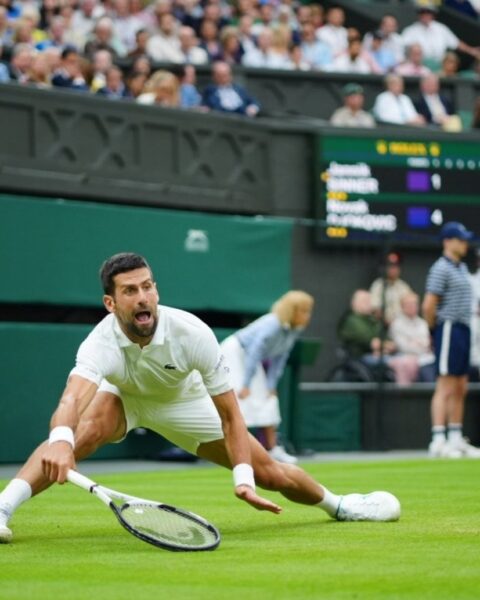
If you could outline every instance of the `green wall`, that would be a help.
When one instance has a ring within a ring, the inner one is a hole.
[[[96,306],[101,303],[101,291],[97,274],[102,261],[112,254],[123,251],[133,251],[144,255],[152,266],[163,303],[181,308],[249,313],[259,313],[268,310],[273,301],[291,288],[291,249],[292,223],[286,219],[221,216],[192,212],[120,206],[53,199],[0,195],[0,302],[25,303],[43,303],[61,305]]]

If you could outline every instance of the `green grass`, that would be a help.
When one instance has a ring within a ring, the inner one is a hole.
[[[263,600],[352,599],[478,599],[480,595],[480,461],[438,461],[416,460],[398,462],[306,464],[305,469],[337,493],[387,489],[398,495],[402,503],[403,515],[398,523],[339,523],[331,520],[319,509],[292,504],[275,494],[265,494],[282,502],[285,511],[279,516],[255,511],[233,497],[230,473],[218,468],[194,468],[186,470],[99,476],[100,482],[132,494],[154,498],[198,512],[216,524],[222,532],[222,542],[215,552],[173,553],[157,549],[130,536],[117,523],[112,513],[96,499],[70,485],[56,486],[23,506],[13,518],[15,543],[0,547],[0,598],[12,600],[100,598],[104,600],[174,600],[259,599]]]

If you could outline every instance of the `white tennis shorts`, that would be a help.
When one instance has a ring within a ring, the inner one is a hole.
[[[113,393],[121,399],[125,413],[127,433],[133,429],[140,427],[147,428],[161,435],[172,443],[195,455],[199,445],[205,443],[224,438],[220,417],[216,408],[211,398],[207,393],[201,397],[180,398],[169,402],[160,402],[154,398],[142,396],[136,397],[123,394],[114,386],[103,380],[98,391]]]
[[[247,398],[238,400],[240,409],[246,423],[247,427],[255,427],[278,426],[281,421],[278,398],[275,394],[271,396],[265,372],[261,364],[259,364],[250,385],[250,394]],[[236,336],[232,335],[225,339],[221,344],[222,353],[225,355],[226,363],[230,370],[230,380],[233,387],[237,393],[243,386],[245,367],[245,352]]]

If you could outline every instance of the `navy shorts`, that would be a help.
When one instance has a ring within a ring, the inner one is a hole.
[[[447,375],[460,376],[468,374],[470,365],[470,327],[462,323],[455,323],[451,321],[445,321],[436,327],[434,333],[434,339],[436,362],[436,367],[438,375]]]

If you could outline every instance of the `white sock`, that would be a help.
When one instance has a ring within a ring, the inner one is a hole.
[[[446,430],[445,426],[441,426],[437,425],[432,427],[432,441],[437,441],[441,442],[441,441],[445,442],[446,440]]]
[[[319,486],[322,488],[324,496],[321,502],[316,505],[323,510],[330,516],[335,517],[339,506],[341,497],[332,493],[326,488],[323,486]]]
[[[31,497],[32,491],[30,484],[26,481],[22,479],[13,479],[0,494],[0,525],[6,525],[15,511],[20,505]]]
[[[448,441],[454,444],[461,442],[463,437],[462,424],[460,423],[449,423],[448,428]]]

